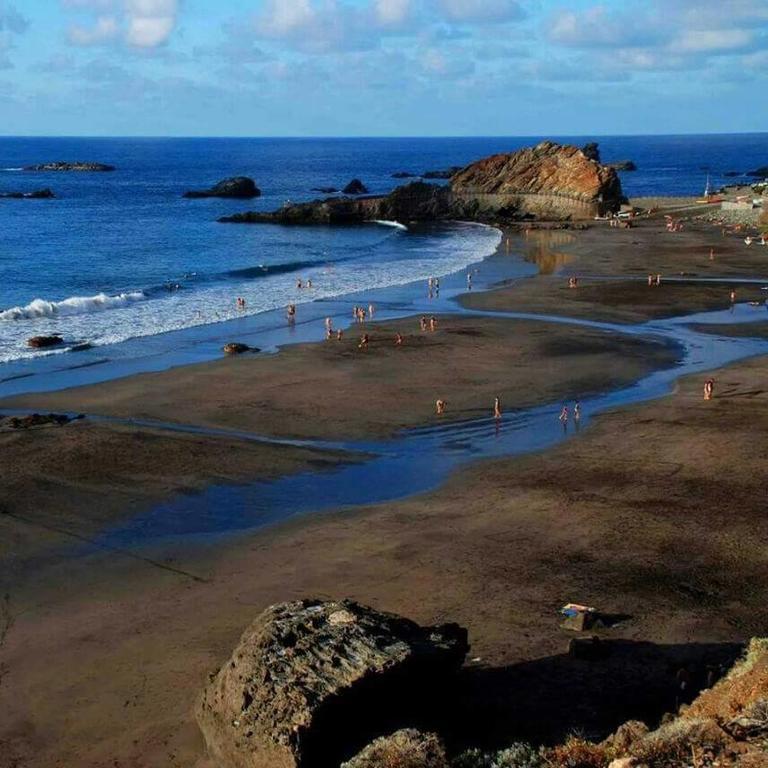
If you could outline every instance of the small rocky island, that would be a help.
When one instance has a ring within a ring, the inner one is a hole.
[[[239,176],[222,180],[209,189],[201,190],[197,191],[193,190],[185,192],[182,197],[194,199],[215,197],[224,198],[250,199],[261,195],[261,191],[256,185],[253,179],[243,176]]]
[[[18,192],[14,191],[8,192],[0,192],[0,199],[50,199],[56,197],[50,188],[44,188],[44,189],[28,192]]]
[[[109,172],[117,170],[115,166],[96,162],[86,162],[80,161],[70,162],[59,161],[27,166],[23,168],[24,171],[43,172]]]
[[[533,147],[485,158],[453,173],[448,184],[440,185],[417,181],[397,188],[387,196],[371,196],[360,199],[345,197],[287,204],[273,212],[247,212],[221,218],[220,222],[235,223],[324,224],[353,224],[380,219],[403,221],[429,221],[459,219],[482,222],[513,221],[536,219],[560,221],[587,219],[617,210],[625,200],[616,170],[590,158],[579,148],[546,141]]]

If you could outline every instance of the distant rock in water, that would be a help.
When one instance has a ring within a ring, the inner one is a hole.
[[[599,163],[601,162],[599,147],[599,144],[596,142],[590,142],[585,144],[582,150],[583,154],[589,159]]]
[[[108,172],[116,170],[115,166],[94,162],[84,162],[80,161],[70,162],[57,161],[53,162],[34,165],[24,167],[24,171],[31,171],[44,172],[53,171],[60,172],[64,171],[85,172]]]
[[[740,171],[728,171],[724,173],[723,174],[724,177],[736,177],[744,175],[744,173]]]
[[[50,199],[56,197],[50,188],[44,188],[44,189],[28,192],[0,192],[0,198],[13,199]]]
[[[768,178],[768,166],[763,166],[748,172],[747,173],[748,176],[766,178]]]
[[[416,726],[442,702],[455,684],[454,677],[468,650],[467,631],[454,623],[426,628],[399,616],[380,612],[351,601],[304,600],[271,606],[247,629],[232,654],[204,690],[196,715],[210,754],[216,764],[230,768],[329,768],[349,759],[372,740],[399,728]]]
[[[359,195],[368,194],[369,191],[365,185],[358,179],[354,179],[348,183],[342,190],[343,194],[350,195]]]
[[[633,161],[630,160],[626,161],[622,161],[611,163],[607,163],[606,167],[612,168],[617,171],[637,171],[637,166]]]
[[[592,218],[618,209],[625,200],[616,170],[591,160],[577,147],[543,142],[536,146],[513,153],[495,155],[473,163],[454,174],[447,185],[429,184],[419,180],[397,188],[387,196],[371,196],[360,199],[344,198],[328,199],[285,205],[272,213],[249,212],[222,218],[218,221],[237,223],[326,224],[355,224],[373,220],[420,221],[456,219],[485,222],[512,221],[531,219],[559,222]]]
[[[439,179],[450,179],[457,173],[462,170],[462,166],[454,166],[443,170],[435,170],[427,171],[422,174],[422,178],[434,180]]]
[[[334,194],[339,192],[338,188],[328,186],[326,187],[320,187],[312,188],[311,191],[318,192],[325,194]]]
[[[57,346],[63,343],[63,337],[56,335],[52,335],[48,336],[35,336],[28,339],[27,344],[29,347],[39,349]]]
[[[248,199],[261,196],[261,192],[252,179],[248,177],[240,176],[225,179],[219,182],[210,189],[197,191],[188,191],[184,193],[183,197],[188,198],[207,198],[214,197]]]
[[[417,174],[405,171],[395,172],[395,173],[391,174],[391,178],[399,179],[412,178],[417,177]]]

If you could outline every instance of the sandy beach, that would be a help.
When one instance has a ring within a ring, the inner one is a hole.
[[[764,519],[765,433],[768,423],[767,359],[757,358],[717,371],[715,400],[702,400],[703,375],[684,378],[670,397],[600,416],[580,436],[546,452],[469,465],[434,492],[400,501],[302,518],[204,548],[166,545],[130,552],[72,550],[73,540],[91,539],[109,525],[180,491],[328,468],[362,456],[87,419],[64,427],[0,432],[4,473],[13,483],[0,511],[5,602],[0,605],[0,754],[13,766],[207,766],[202,743],[191,713],[206,676],[226,658],[244,627],[272,602],[311,596],[349,597],[423,622],[456,621],[468,627],[472,646],[452,737],[454,745],[556,739],[571,727],[599,736],[629,717],[658,717],[669,705],[670,669],[682,659],[728,658],[749,635],[765,633],[768,528]],[[435,424],[434,399],[448,400],[447,422],[488,416],[496,394],[508,410],[565,401],[616,388],[675,362],[679,351],[657,340],[553,322],[445,314],[434,333],[420,333],[417,317],[363,327],[343,341],[291,346],[273,356],[251,355],[0,403],[3,408],[63,411],[246,431],[268,436],[344,440],[384,439],[405,428]],[[649,289],[646,273],[724,278],[768,278],[765,252],[701,223],[671,237],[656,219],[632,229],[529,234],[527,255],[541,266],[541,275],[486,293],[471,293],[461,301],[470,310],[528,312],[627,323],[730,307],[730,283],[667,283]],[[569,635],[558,628],[557,609],[567,601],[583,602],[627,618],[603,636],[616,644],[615,656],[598,669],[565,656]],[[765,298],[757,286],[738,287],[738,302]],[[356,347],[363,332],[371,336],[367,352]],[[582,278],[578,290],[566,287],[570,275]],[[403,347],[393,345],[397,331],[406,336]]]

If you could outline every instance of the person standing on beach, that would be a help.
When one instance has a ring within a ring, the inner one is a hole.
[[[432,332],[436,331],[437,325],[437,319],[435,316],[431,316],[429,322],[429,328],[431,332]]]
[[[704,388],[704,400],[711,400],[713,396],[714,388],[714,379],[709,379],[705,381]]]
[[[289,323],[295,323],[296,308],[295,304],[289,304],[287,310],[287,318]]]
[[[502,414],[500,397],[496,396],[494,400],[494,417],[497,421],[502,418]]]
[[[325,318],[325,325],[326,329],[332,330],[332,319],[330,316]]]
[[[427,330],[427,320],[425,316],[421,316],[420,321],[420,328],[423,333]]]
[[[369,346],[369,338],[368,334],[363,334],[363,335],[358,346],[359,349],[367,350]]]
[[[338,329],[336,332],[336,339],[337,341],[341,341],[343,337],[343,331],[342,329]]]
[[[403,344],[403,337],[400,333],[396,333],[395,341],[395,345],[398,346],[402,346]]]
[[[563,426],[564,431],[566,431],[568,422],[569,414],[568,406],[564,405],[560,413],[559,418],[560,421]]]
[[[447,401],[442,399],[438,399],[435,403],[436,413],[439,416],[445,414],[445,409],[447,405]]]
[[[371,303],[369,303],[368,312],[368,316],[373,319],[375,309],[374,305]]]
[[[731,304],[734,304],[736,300],[736,291],[731,289],[730,294],[730,300]]]

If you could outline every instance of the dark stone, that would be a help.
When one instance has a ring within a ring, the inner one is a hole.
[[[372,740],[407,726],[419,726],[422,719],[446,698],[468,649],[466,630],[455,624],[425,627],[399,616],[380,612],[351,601],[304,600],[271,606],[247,629],[228,660],[206,686],[197,709],[197,719],[214,762],[232,768],[329,768],[349,759]]]
[[[743,172],[737,171],[728,171],[723,174],[723,176],[728,177],[736,177],[744,175]]]
[[[590,142],[585,144],[582,150],[583,154],[589,159],[599,163],[601,162],[600,154],[599,149],[599,144],[596,142]]]
[[[219,182],[210,189],[197,191],[188,191],[184,193],[183,197],[196,199],[213,197],[228,198],[249,199],[260,196],[261,192],[252,179],[248,177],[240,176],[225,179]]]
[[[418,175],[410,172],[400,171],[401,172],[396,172],[391,175],[391,178],[399,179],[412,178],[416,177]]]
[[[39,336],[31,337],[27,342],[27,346],[34,348],[45,348],[57,346],[63,343],[63,337],[56,335],[51,335],[49,336]]]
[[[617,171],[637,171],[637,166],[633,161],[630,160],[626,161],[621,161],[613,163],[608,163],[607,167],[611,168]]]
[[[358,179],[354,179],[347,185],[343,188],[342,192],[347,195],[359,195],[368,194],[369,191],[365,185]]]
[[[30,192],[0,192],[0,198],[13,199],[50,199],[55,197],[54,193],[48,187],[43,189]]]
[[[325,194],[334,194],[340,192],[337,188],[328,186],[330,187],[320,187],[312,188],[311,191],[318,192]]]
[[[224,345],[223,350],[226,354],[233,355],[241,354],[250,351],[257,351],[256,348],[253,348],[248,345],[241,343],[231,342]]]
[[[34,165],[24,167],[25,171],[45,172],[54,171],[99,172],[108,172],[116,170],[115,166],[94,162],[84,162],[80,161],[70,162],[57,161],[53,162]]]
[[[768,166],[762,166],[754,170],[747,172],[748,176],[768,178]]]
[[[441,170],[434,170],[428,171],[422,174],[422,178],[427,179],[450,179],[463,168],[460,166],[453,166],[449,168]]]

